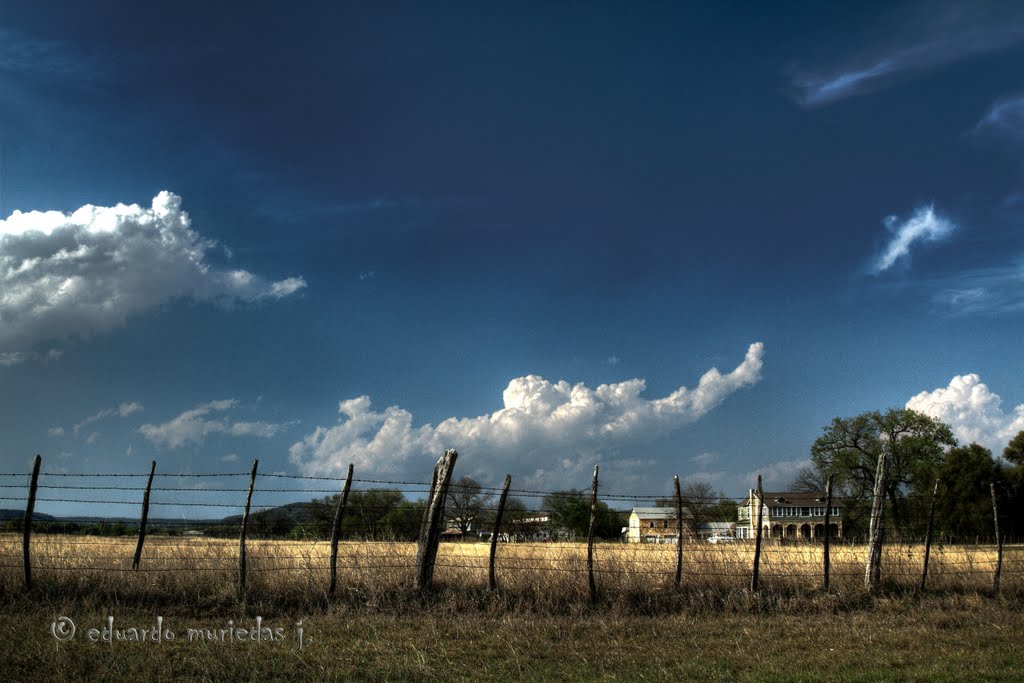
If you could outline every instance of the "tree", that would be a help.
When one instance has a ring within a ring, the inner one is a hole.
[[[464,535],[481,521],[492,495],[484,493],[482,485],[471,477],[464,476],[450,484],[445,505],[445,517],[449,524],[457,528]]]
[[[551,513],[553,524],[556,528],[561,528],[573,535],[587,537],[591,511],[590,499],[591,493],[580,490],[565,490],[550,493],[542,499],[542,507]],[[620,536],[623,525],[622,514],[612,510],[602,501],[597,501],[595,508],[595,536],[603,538],[616,538]]]
[[[973,443],[968,446],[951,449],[946,454],[937,474],[940,481],[939,493],[936,504],[936,516],[938,528],[959,538],[991,535],[994,531],[992,512],[991,486],[994,482],[1002,489],[1002,474],[999,466],[988,449]]]
[[[537,517],[536,513],[531,513],[522,499],[515,497],[507,497],[502,519],[502,533],[505,533],[514,538],[518,537],[520,538],[528,536],[535,531],[530,523],[524,521],[532,517]]]
[[[1005,448],[1003,452],[1003,456],[1008,462],[1018,466],[1024,466],[1024,429],[1013,438]]]
[[[835,418],[811,447],[812,464],[821,475],[834,474],[838,488],[847,498],[847,509],[856,515],[872,497],[879,457],[884,451],[889,461],[889,469],[883,493],[888,500],[897,526],[905,526],[911,516],[904,504],[907,490],[926,491],[942,459],[946,448],[957,446],[950,427],[936,419],[909,409],[891,409],[884,413],[873,411],[850,418]]]
[[[818,493],[824,491],[826,488],[828,474],[823,472],[813,464],[805,466],[799,468],[796,473],[788,488],[792,491],[806,493]]]
[[[368,489],[357,491],[351,491],[347,502],[345,516],[343,522],[343,531],[356,534],[366,539],[388,538],[393,532],[390,516],[405,500],[401,491],[390,489]],[[332,515],[336,505],[337,496],[334,496],[330,508]]]
[[[414,540],[418,538],[426,503],[425,499],[413,501],[402,500],[396,507],[389,511],[381,521],[382,527],[387,530],[390,537],[396,540]]]
[[[735,521],[737,516],[737,506],[735,501],[727,500],[723,492],[716,490],[708,480],[698,479],[689,482],[680,489],[680,494],[683,511],[684,524],[691,534],[696,535],[700,525],[708,522]],[[672,508],[674,517],[675,503],[675,498],[658,498],[655,502],[657,506]]]

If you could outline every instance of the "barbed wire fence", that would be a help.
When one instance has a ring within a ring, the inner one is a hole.
[[[677,477],[672,494],[604,492],[596,466],[590,491],[515,488],[510,474],[501,486],[466,485],[451,481],[457,454],[450,450],[439,460],[432,482],[356,478],[316,476],[258,472],[258,460],[248,472],[174,474],[157,472],[155,461],[148,473],[88,473],[42,472],[38,455],[31,473],[0,473],[0,509],[25,504],[24,519],[6,518],[7,533],[0,534],[0,571],[13,574],[20,569],[30,590],[35,575],[85,574],[210,576],[236,584],[240,598],[245,596],[248,577],[300,576],[332,597],[338,584],[344,589],[381,582],[411,587],[426,596],[436,579],[447,586],[562,591],[595,601],[599,594],[723,588],[759,591],[780,587],[863,587],[872,591],[881,584],[922,589],[969,588],[998,592],[1010,583],[1020,589],[1024,557],[1016,546],[1006,559],[993,487],[993,536],[959,539],[932,528],[938,485],[931,496],[907,497],[915,514],[898,534],[890,532],[881,556],[856,539],[843,502],[821,499],[824,518],[770,499],[759,483],[744,496],[681,495]],[[708,543],[695,510],[740,508],[740,520]],[[98,511],[95,515],[56,516],[34,513],[36,504]],[[272,494],[324,498],[286,505],[252,504]],[[463,493],[475,496],[471,512],[453,505]],[[180,519],[150,513],[150,509],[178,511]],[[830,514],[839,522],[830,530]]]

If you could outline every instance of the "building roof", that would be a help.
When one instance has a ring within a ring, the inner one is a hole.
[[[782,505],[802,507],[805,506],[819,506],[824,505],[826,498],[824,492],[773,492],[765,491],[763,493],[765,505]],[[742,506],[748,505],[750,501],[750,495],[739,504]],[[840,504],[840,498],[833,496],[833,505]]]
[[[635,514],[638,518],[647,519],[675,519],[676,513],[675,507],[638,507],[632,509],[631,514]],[[683,513],[684,518],[691,516],[690,512],[684,508]]]

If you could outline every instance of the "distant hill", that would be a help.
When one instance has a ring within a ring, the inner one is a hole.
[[[259,520],[270,523],[283,520],[294,523],[304,523],[312,521],[316,518],[315,512],[319,507],[311,502],[297,502],[256,512],[250,514],[250,521]],[[220,520],[220,524],[240,524],[242,520],[242,515],[231,515]]]
[[[25,515],[25,510],[0,509],[0,521],[5,521],[14,519],[23,520]],[[56,518],[50,515],[41,513],[33,513],[33,520],[48,521],[54,521]]]
[[[286,533],[297,525],[310,523],[316,519],[317,504],[310,502],[298,502],[250,513],[250,528],[255,532],[272,530],[273,533]],[[243,515],[232,515],[218,519],[149,518],[147,526],[150,530],[191,528],[224,534],[230,531],[229,527],[239,528]],[[34,513],[33,518],[34,522],[76,525],[107,525],[122,524],[137,529],[140,519],[136,516],[105,517],[101,516],[57,516],[41,513]],[[24,519],[24,510],[10,509],[0,509],[0,524]]]

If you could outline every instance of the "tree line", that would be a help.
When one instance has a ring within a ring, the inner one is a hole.
[[[948,425],[936,419],[909,409],[890,409],[863,413],[851,418],[835,418],[811,446],[811,464],[799,471],[791,486],[793,490],[815,492],[824,490],[826,478],[833,475],[835,495],[844,499],[844,532],[848,537],[866,535],[879,455],[885,450],[889,460],[889,472],[884,488],[886,515],[898,536],[910,540],[924,536],[935,493],[935,532],[950,540],[964,541],[994,538],[992,488],[994,484],[1003,536],[1021,536],[1024,527],[1024,430],[1012,438],[1004,449],[1001,461],[988,449],[976,443],[959,444]]]

